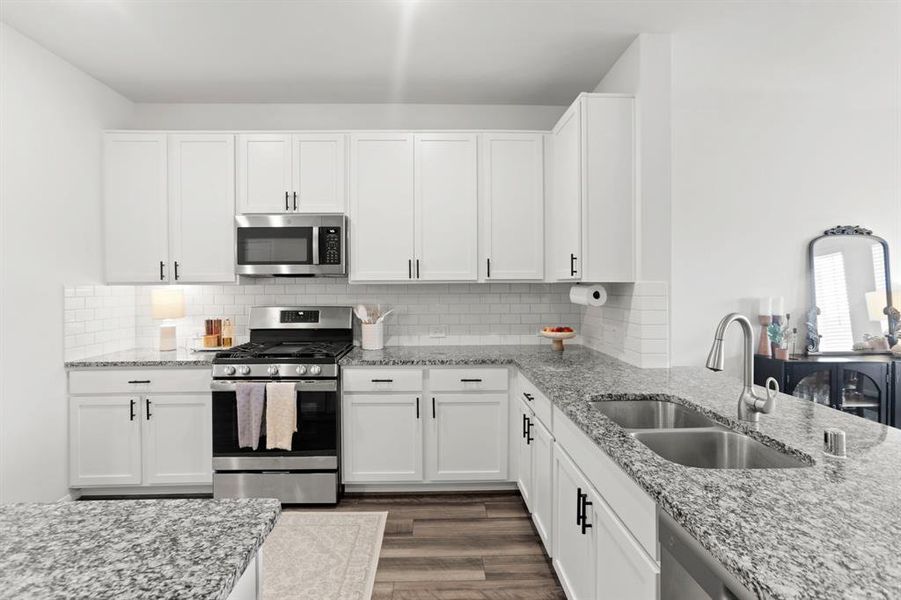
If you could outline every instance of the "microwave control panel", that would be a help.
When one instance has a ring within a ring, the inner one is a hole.
[[[340,265],[342,252],[342,229],[339,227],[320,227],[319,232],[319,263],[323,265]]]

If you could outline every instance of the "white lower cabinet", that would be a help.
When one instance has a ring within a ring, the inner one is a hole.
[[[507,411],[508,397],[506,393],[458,393],[454,394],[437,394],[431,397],[427,452],[428,460],[427,479],[435,481],[455,481],[502,480],[507,478]]]
[[[535,417],[531,422],[531,427],[529,444],[531,448],[532,493],[531,498],[532,502],[531,507],[533,523],[549,554],[552,554],[553,510],[553,455],[554,441],[552,433]]]
[[[400,394],[344,394],[343,443],[344,479],[348,483],[363,482],[392,482],[421,481],[423,477],[422,442],[422,415],[421,397],[413,393]]]
[[[149,484],[159,484],[212,483],[211,460],[212,443],[211,434],[211,403],[209,394],[187,394],[183,395],[156,395],[144,398],[143,424],[143,482]]]
[[[85,396],[71,399],[69,424],[70,430],[70,482],[73,487],[129,485],[141,483],[141,423],[137,413],[140,408],[135,396]]]
[[[558,445],[554,448],[554,523],[553,564],[569,600],[593,600],[597,591],[597,546],[596,513],[597,499],[588,482],[568,456]]]
[[[167,485],[210,485],[212,481],[212,432],[211,395],[198,389],[209,386],[208,373],[178,371],[148,370],[145,374],[138,371],[109,370],[105,371],[74,371],[69,374],[69,448],[70,456],[69,483],[72,488],[119,487],[137,489],[141,487]],[[170,389],[183,386],[186,393],[155,393],[154,389]],[[167,385],[169,378],[179,385]]]
[[[604,500],[600,499],[595,511],[596,517],[595,525],[598,545],[597,554],[597,600],[619,600],[624,598],[639,600],[655,600],[658,596],[659,566],[649,558],[642,548],[629,533]]]

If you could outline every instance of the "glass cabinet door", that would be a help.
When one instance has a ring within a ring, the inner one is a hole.
[[[830,367],[821,367],[810,370],[806,373],[802,372],[797,374],[793,379],[798,379],[797,384],[787,390],[792,395],[827,406],[833,406],[832,393],[834,370]]]
[[[885,367],[880,365],[879,368],[866,370],[850,367],[843,367],[840,372],[840,387],[838,391],[838,407],[842,410],[873,421],[887,423],[887,392],[888,388]]]

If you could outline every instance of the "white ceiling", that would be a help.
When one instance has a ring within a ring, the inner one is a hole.
[[[787,1],[683,0],[81,0],[0,0],[0,19],[135,102],[416,103],[566,105],[580,92],[591,90],[639,32],[686,32],[726,20],[745,28],[751,21],[760,20],[764,32],[776,25],[811,27],[836,4],[854,12],[855,2],[804,3]]]

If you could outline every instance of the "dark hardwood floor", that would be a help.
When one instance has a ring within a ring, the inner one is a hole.
[[[388,511],[387,524],[377,572],[373,600],[565,600],[564,594],[520,496],[517,492],[396,495],[347,495],[336,510],[347,511]]]

